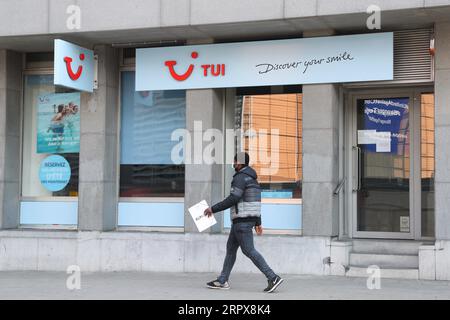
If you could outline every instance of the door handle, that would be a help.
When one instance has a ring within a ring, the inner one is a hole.
[[[356,188],[353,188],[353,191],[360,191],[362,183],[361,182],[361,148],[357,146],[353,146],[353,150],[356,150],[357,152],[357,161],[356,159],[357,165],[357,175],[356,184]]]

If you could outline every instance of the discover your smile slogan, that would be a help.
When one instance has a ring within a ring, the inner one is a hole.
[[[136,91],[214,88],[279,85],[356,82],[393,80],[393,33],[382,33],[281,40],[186,46],[136,49]]]

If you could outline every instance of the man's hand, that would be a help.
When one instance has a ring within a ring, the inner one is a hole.
[[[213,213],[213,212],[211,208],[207,208],[206,210],[205,208],[204,215],[207,215],[205,216],[209,217],[214,214]]]
[[[260,226],[255,226],[255,229],[258,236],[262,235],[263,231],[262,225],[258,225]]]

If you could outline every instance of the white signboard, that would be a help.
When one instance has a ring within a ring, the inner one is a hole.
[[[203,45],[136,49],[136,91],[231,87],[254,86],[349,82],[393,80],[393,33],[383,33],[310,38]]]
[[[76,45],[59,39],[56,39],[54,43],[54,84],[71,88],[81,91],[93,92],[94,86],[94,55],[93,51]]]

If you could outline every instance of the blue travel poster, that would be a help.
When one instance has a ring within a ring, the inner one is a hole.
[[[80,92],[68,93],[46,94],[38,97],[37,108],[37,153],[51,154],[54,153],[75,153],[79,152],[80,138]]]
[[[377,134],[382,133],[387,133],[388,139],[390,135],[390,153],[397,154],[405,154],[404,148],[408,148],[409,120],[409,98],[393,98],[387,99],[382,99],[364,100],[364,130],[375,130]],[[376,144],[365,144],[360,147],[369,152],[378,152]]]

